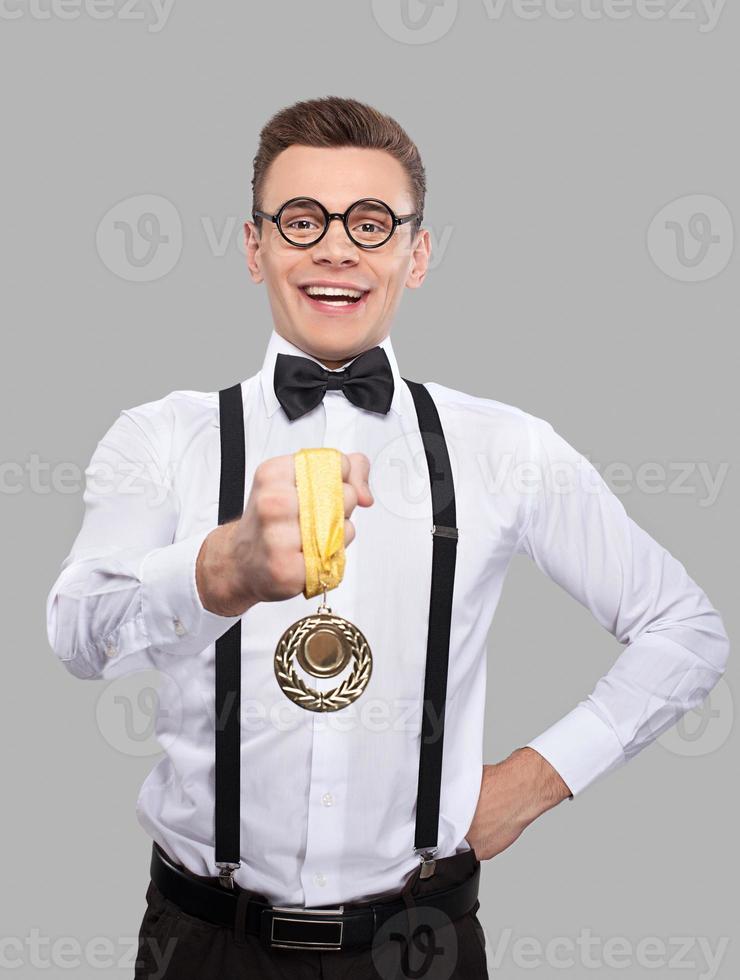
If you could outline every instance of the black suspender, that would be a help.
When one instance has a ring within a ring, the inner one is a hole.
[[[433,521],[433,548],[426,664],[423,704],[414,850],[422,852],[422,878],[434,873],[433,855],[437,849],[445,713],[451,616],[457,543],[456,511],[453,479],[446,443],[434,401],[424,385],[404,378],[413,396],[426,457],[430,481]]]
[[[240,866],[240,736],[241,664],[241,618],[215,643],[215,861],[222,884],[233,888],[233,872]],[[223,524],[242,515],[244,507],[245,477],[245,436],[241,384],[219,391],[221,465],[218,524]]]
[[[432,568],[426,664],[423,701],[414,851],[420,853],[422,863],[421,878],[433,875],[437,848],[450,632],[457,540],[455,497],[449,455],[436,406],[425,385],[404,379],[413,397],[429,473],[432,503]],[[215,860],[223,886],[233,888],[233,873],[240,865],[240,759],[241,619],[216,641],[215,678],[216,689],[215,774]],[[221,467],[219,506],[219,525],[239,517],[243,512],[245,493],[245,454],[243,409],[240,383],[219,392]]]

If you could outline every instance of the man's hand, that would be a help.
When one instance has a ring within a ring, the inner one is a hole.
[[[508,758],[497,764],[483,766],[480,796],[473,821],[466,837],[479,860],[487,860],[509,847],[538,816],[571,795],[569,788],[557,772],[540,754],[530,747],[524,747],[515,750]]]
[[[299,502],[293,453],[264,460],[256,469],[248,500],[242,517],[214,529],[203,542],[196,562],[196,583],[202,603],[207,610],[223,616],[240,616],[258,602],[282,600],[300,594],[305,588],[305,564],[299,518]],[[367,507],[374,503],[368,484],[369,458],[360,452],[340,455],[344,500],[344,541],[346,546],[354,540],[355,530],[349,517],[357,504]]]

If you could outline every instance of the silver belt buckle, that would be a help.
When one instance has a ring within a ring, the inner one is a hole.
[[[342,949],[343,921],[331,916],[342,915],[344,910],[344,903],[337,908],[322,909],[272,906],[271,925],[269,939],[271,947],[326,951]],[[300,931],[300,926],[309,924],[313,927],[319,926],[323,936],[322,940],[312,941],[302,940],[296,937],[295,933]],[[290,934],[292,925],[294,926],[292,938]],[[267,915],[268,910],[264,910],[263,916]],[[298,929],[294,928],[298,923]]]

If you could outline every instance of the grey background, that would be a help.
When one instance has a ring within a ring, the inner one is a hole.
[[[719,494],[707,507],[699,475],[690,476],[682,491],[632,488],[619,494],[631,516],[678,557],[722,613],[731,638],[735,632],[737,503],[736,350],[739,258],[724,227],[706,262],[727,250],[727,266],[705,282],[685,282],[659,269],[646,243],[651,220],[669,202],[699,193],[721,201],[736,223],[740,215],[736,116],[738,8],[728,4],[714,30],[703,30],[705,7],[665,1],[663,19],[588,17],[577,4],[572,20],[524,19],[509,6],[498,21],[482,3],[431,8],[428,26],[403,38],[401,3],[175,4],[160,31],[151,4],[139,0],[127,16],[117,1],[111,19],[95,19],[84,5],[43,19],[24,6],[18,18],[0,17],[4,152],[1,234],[6,344],[2,383],[5,463],[72,464],[66,490],[14,475],[19,491],[3,493],[4,603],[2,935],[76,939],[83,946],[77,969],[33,967],[27,944],[17,976],[130,976],[131,968],[94,968],[83,948],[95,937],[111,938],[119,960],[142,917],[151,844],[134,819],[135,794],[157,757],[135,755],[102,701],[106,684],[76,681],[55,660],[46,638],[43,604],[83,516],[79,475],[118,411],[181,389],[216,390],[257,371],[271,325],[266,295],[248,279],[238,232],[251,207],[251,166],[259,129],[273,112],[299,98],[336,94],[366,100],[399,119],[418,144],[428,172],[427,226],[442,244],[423,289],[406,295],[392,334],[402,373],[514,404],[547,419],[601,470],[616,460],[635,468],[651,460],[669,469],[682,461],[727,470]],[[619,941],[623,977],[673,977],[680,965],[651,967],[637,944],[652,936],[676,957],[675,937],[688,937],[680,977],[732,976],[739,966],[733,884],[737,877],[734,663],[707,707],[621,769],[540,818],[510,849],[483,865],[481,902],[492,976],[592,976],[576,946],[574,966],[564,971],[543,954],[516,957],[513,941],[594,936]],[[621,648],[582,608],[523,558],[515,559],[490,636],[485,761],[496,762],[572,708],[606,670]],[[171,272],[138,283],[108,268],[95,241],[98,226],[117,201],[158,194],[172,202],[183,225],[182,251]],[[719,973],[709,972],[700,939],[715,949],[727,942]],[[233,227],[224,250],[209,245],[208,226],[217,237],[230,219]],[[612,973],[601,944],[593,949],[600,975]]]

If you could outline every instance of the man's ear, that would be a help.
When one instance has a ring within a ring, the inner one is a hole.
[[[247,264],[251,278],[256,283],[260,283],[265,279],[261,269],[260,240],[259,233],[254,223],[250,221],[246,221],[244,225],[244,240],[246,259]]]
[[[423,282],[428,268],[431,251],[431,238],[427,229],[420,229],[412,246],[409,271],[405,285],[410,288],[419,288]]]

